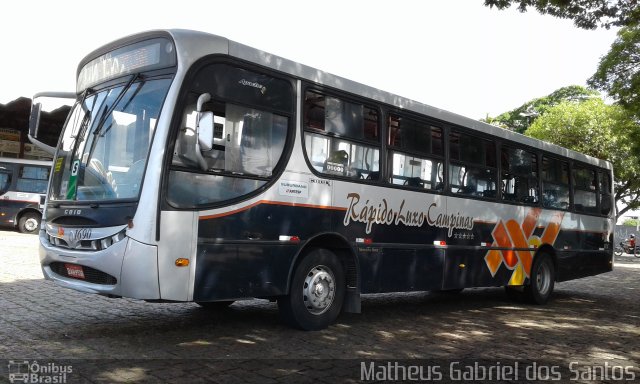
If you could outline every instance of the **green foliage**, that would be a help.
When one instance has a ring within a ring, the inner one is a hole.
[[[602,99],[592,98],[581,102],[564,101],[548,110],[534,121],[525,134],[529,136],[553,143],[592,156],[612,162],[614,167],[615,191],[615,201],[623,203],[626,207],[618,212],[618,216],[630,209],[640,208],[640,149],[637,125],[625,109],[617,105],[606,105]]]
[[[519,11],[526,12],[529,8],[533,8],[542,14],[548,14],[559,18],[572,19],[577,27],[585,29],[594,29],[600,26],[608,29],[612,26],[628,26],[640,23],[640,8],[637,0],[485,0],[485,5],[492,8],[495,7],[500,10],[508,8],[512,5],[517,5]]]
[[[551,108],[565,101],[577,102],[589,99],[595,97],[599,97],[599,93],[581,86],[574,85],[572,86],[564,87],[557,90],[545,97],[534,99],[510,111],[504,113],[496,117],[487,117],[484,121],[491,124],[520,133],[524,133],[535,120]]]
[[[640,120],[640,25],[623,28],[619,31],[616,39],[607,55],[601,58],[597,72],[589,79],[588,84],[592,87],[606,92],[612,97],[616,99],[618,103],[635,115]]]
[[[626,226],[633,227],[637,227],[639,223],[639,220],[637,219],[629,219],[625,221],[624,220],[623,225]]]

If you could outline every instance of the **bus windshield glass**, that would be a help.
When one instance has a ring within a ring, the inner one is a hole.
[[[171,80],[165,79],[143,80],[134,75],[129,79],[128,83],[91,93],[86,92],[73,109],[65,127],[54,164],[50,195],[51,200],[80,201],[99,201],[138,198],[148,154],[161,106],[167,93]]]

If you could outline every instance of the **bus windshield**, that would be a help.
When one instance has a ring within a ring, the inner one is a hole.
[[[142,80],[135,76],[125,84],[91,93],[87,93],[74,106],[63,132],[54,164],[50,195],[51,200],[82,201],[99,201],[138,198],[149,149],[161,106],[167,93],[171,79]]]

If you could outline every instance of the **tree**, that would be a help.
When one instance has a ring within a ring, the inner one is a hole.
[[[501,114],[496,117],[488,117],[482,121],[523,134],[535,120],[539,116],[543,115],[546,111],[564,101],[569,101],[576,102],[599,96],[598,92],[578,85],[574,85],[561,88],[544,97],[534,99],[510,111]]]
[[[611,97],[615,98],[620,105],[627,109],[632,113],[640,120],[640,25],[622,28],[618,33],[616,39],[612,45],[610,50],[605,56],[601,58],[597,71],[588,81],[589,86],[607,92]]]
[[[620,203],[626,207],[617,212],[617,218],[628,210],[640,207],[640,163],[637,125],[625,109],[617,105],[607,105],[601,98],[592,98],[581,102],[575,102],[565,101],[551,108],[535,120],[525,133],[526,135],[543,140],[599,158],[611,161],[614,167],[615,193],[616,206]]]
[[[500,10],[508,8],[512,5],[517,5],[519,11],[526,12],[529,8],[533,8],[542,14],[548,14],[557,17],[567,19],[572,19],[577,27],[585,29],[595,29],[598,27],[603,27],[608,29],[612,26],[622,27],[625,26],[636,25],[640,23],[640,7],[637,0],[485,0],[484,4],[492,8],[495,7]]]
[[[639,223],[639,220],[635,219],[628,219],[624,221],[622,225],[632,227],[638,227]]]

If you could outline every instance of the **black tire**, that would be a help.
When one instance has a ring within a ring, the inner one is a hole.
[[[541,305],[547,303],[553,292],[556,277],[555,266],[551,257],[544,253],[536,255],[531,271],[529,284],[524,287],[525,298],[532,303]]]
[[[230,305],[234,303],[233,299],[228,301],[224,301],[206,302],[195,302],[204,309],[211,310],[220,310],[228,308]]]
[[[40,226],[41,218],[40,214],[33,212],[28,212],[23,214],[20,218],[18,222],[18,230],[22,233],[26,233],[31,234],[38,233]]]
[[[345,292],[345,280],[343,267],[337,256],[332,252],[326,249],[314,248],[305,253],[295,269],[291,283],[289,295],[278,298],[278,305],[281,316],[286,323],[294,327],[309,331],[324,329],[336,320],[341,311]]]
[[[621,246],[620,248],[619,246],[614,248],[614,255],[619,257],[620,256],[623,254],[623,250]]]

